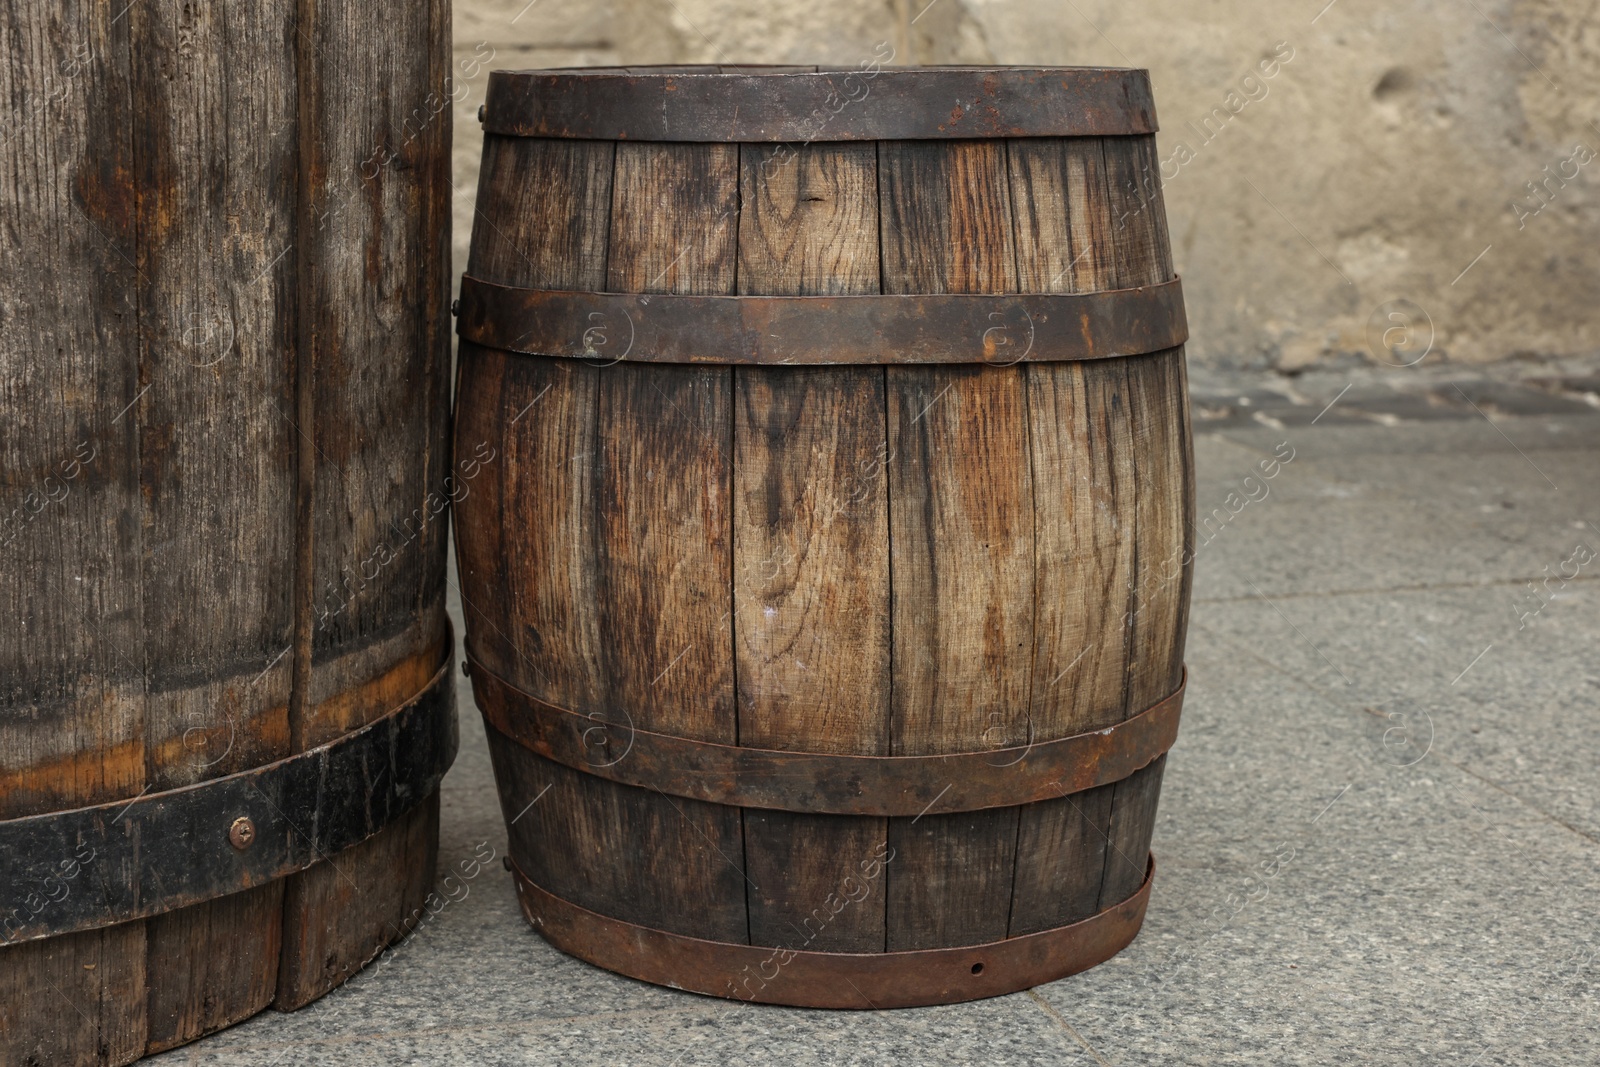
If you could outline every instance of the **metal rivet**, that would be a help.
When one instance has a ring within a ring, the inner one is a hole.
[[[229,839],[234,848],[241,850],[247,849],[253,843],[256,833],[253,822],[248,816],[242,816],[235,819],[229,830]]]
[[[455,317],[459,316],[460,310],[460,301],[458,299],[452,301],[451,306],[451,315]]]
[[[485,121],[486,115],[486,104],[480,104],[478,111],[478,121],[481,123]]]
[[[512,863],[508,854],[502,857],[504,869],[509,872],[512,868]]]

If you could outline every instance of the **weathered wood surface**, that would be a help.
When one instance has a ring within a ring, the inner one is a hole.
[[[293,586],[284,573],[294,545],[294,432],[279,412],[290,407],[290,385],[280,353],[293,348],[294,308],[292,274],[270,268],[293,235],[294,207],[281,194],[295,179],[295,84],[270,72],[293,66],[293,48],[280,29],[294,11],[288,0],[253,5],[245,18],[224,18],[222,10],[159,0],[128,9],[133,56],[165,59],[132,63],[139,379],[148,389],[127,416],[137,420],[142,492],[142,595],[144,615],[146,785],[156,792],[265,763],[289,754],[288,691]],[[253,1014],[270,1003],[280,946],[282,886],[278,884],[206,903],[147,922],[148,1049],[166,1049]],[[257,67],[251,93],[217,93],[213,87],[244,65]],[[235,961],[195,973],[196,959]],[[214,167],[221,181],[194,180]]]
[[[6,411],[0,448],[0,608],[11,623],[0,628],[0,702],[10,713],[0,717],[0,819],[135,796],[145,783],[142,544],[138,419],[128,410],[138,397],[137,285],[128,27],[102,5],[69,0],[43,19],[41,8],[17,0],[0,5],[0,79],[7,99],[24,102],[0,134],[8,179],[0,205],[0,269],[9,310],[0,319],[0,400]],[[53,1063],[65,1049],[93,1050],[82,1062],[125,1062],[141,1054],[146,1045],[144,925],[128,925],[0,950],[0,1061]],[[23,887],[7,886],[1,908],[26,907]]]
[[[295,254],[299,282],[300,372],[311,371],[310,403],[298,406],[296,424],[312,467],[309,566],[295,576],[312,607],[295,636],[304,676],[290,714],[297,748],[312,747],[378,718],[424,686],[444,656],[447,511],[454,479],[445,435],[449,398],[449,317],[441,312],[449,291],[450,11],[441,0],[396,9],[377,5],[301,5],[315,16],[295,34],[300,72],[298,129],[302,217]],[[298,1008],[340,984],[394,939],[397,919],[419,908],[430,884],[438,822],[435,800],[340,856],[287,879],[283,959],[275,999],[280,1010]]]
[[[1030,724],[1035,737],[1063,736],[1120,722],[1130,709],[1127,698],[1135,540],[1135,467],[1140,458],[1128,405],[1126,360],[1095,363],[1043,365],[1028,367],[1031,432],[1038,512],[1036,555],[1037,613]],[[1087,292],[1116,286],[1118,249],[1101,139],[1014,142],[1009,148],[1022,286],[1031,291]],[[1010,932],[1013,936],[1052,928],[1099,911],[1115,784],[1024,807],[1020,819]]]
[[[447,407],[447,108],[432,109],[427,94],[447,92],[447,8],[435,1],[401,14],[273,0],[237,10],[152,0],[132,6],[0,4],[0,88],[21,105],[0,137],[6,184],[0,272],[10,303],[0,321],[0,574],[0,607],[15,621],[0,637],[0,819],[103,802],[206,780],[285,756],[388,711],[431,677],[442,651],[444,522],[437,514],[400,561],[336,599],[311,597],[312,582],[356,570],[440,488],[450,461],[441,436]],[[116,1064],[190,1040],[278,1002],[283,1007],[321,994],[384,943],[431,876],[432,823],[428,805],[339,860],[346,874],[375,891],[347,901],[306,890],[333,870],[313,867],[285,913],[283,883],[108,929],[0,949],[0,1062]],[[285,930],[339,956],[338,967],[309,974],[284,952]],[[309,653],[320,607],[330,616],[312,663]],[[298,564],[297,549],[315,546],[318,575]],[[361,164],[384,146],[397,151],[381,168]],[[27,888],[8,886],[0,910],[18,905]],[[297,382],[313,401],[306,418]]]
[[[516,356],[465,346],[456,449],[487,436],[508,449],[498,488],[467,500],[457,514],[470,643],[488,668],[540,698],[605,720],[596,759],[625,758],[627,722],[708,740],[767,748],[888,755],[980,750],[1053,739],[1118,723],[1166,697],[1180,683],[1192,491],[1182,349],[1125,359],[990,366],[721,367],[611,364],[620,333],[609,323],[591,361]],[[729,146],[547,141],[489,137],[470,273],[492,282],[533,287],[739,294],[1084,292],[1165,281],[1172,272],[1150,137],[738,147],[737,183],[728,172]],[[549,764],[490,734],[515,859],[537,884],[590,910],[721,941],[863,953],[979,943],[1067,925],[1128,897],[1143,878],[1163,759],[1117,784],[1017,808],[887,819],[748,810],[734,827],[704,807]],[[682,868],[693,847],[671,835],[688,824],[722,860],[721,879]],[[1000,364],[1014,338],[1009,327],[972,343]],[[636,681],[660,677],[686,686],[683,705]],[[863,887],[861,860],[887,859]],[[654,545],[673,545],[670,569]]]
[[[739,740],[746,744],[788,749],[888,754],[889,622],[884,608],[889,589],[884,382],[881,367],[735,369],[735,411],[733,616],[739,697]],[[744,294],[829,295],[880,291],[876,217],[877,166],[874,145],[803,145],[788,163],[766,146],[741,146],[743,208],[739,221],[739,291]],[[754,944],[783,944],[819,951],[878,951],[883,944],[886,900],[881,883],[864,899],[833,915],[827,902],[845,898],[843,881],[885,841],[885,820],[768,811],[744,813],[745,849],[750,871],[749,938]]]
[[[604,636],[605,713],[615,720],[625,713],[635,728],[724,743],[736,743],[728,581],[732,563],[730,488],[732,403],[731,371],[725,368],[682,369],[619,364],[598,370],[595,523],[600,631]],[[727,145],[617,145],[607,252],[607,288],[633,292],[732,293],[734,282],[737,149]],[[641,850],[625,842],[611,862],[633,875],[659,926],[718,940],[743,939],[744,863],[738,811],[624,788],[616,791],[625,830],[644,821],[660,827]],[[625,343],[618,322],[608,342]],[[638,627],[641,618],[658,620],[651,628]]]
[[[891,616],[894,639],[892,755],[917,755],[1025,744],[1034,625],[1034,514],[1024,367],[888,367],[892,584]],[[882,144],[881,213],[884,235],[884,292],[1001,293],[1017,289],[1005,145],[1003,141]],[[1016,808],[945,814],[935,805],[925,816],[890,820],[890,841],[897,858],[889,873],[889,951],[998,941],[1006,936],[1018,813]]]

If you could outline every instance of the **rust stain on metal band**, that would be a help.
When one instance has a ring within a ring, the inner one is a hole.
[[[93,929],[161,914],[263,884],[307,868],[374,835],[433,793],[455,757],[458,743],[450,655],[451,639],[448,633],[436,669],[426,686],[381,718],[325,744],[260,767],[183,787],[94,806],[0,821],[0,886],[12,899],[0,899],[0,946]],[[60,898],[40,895],[82,877]]]
[[[1099,730],[1017,747],[927,756],[881,756],[830,754],[739,747],[650,732],[635,727],[624,712],[585,715],[545,703],[495,676],[468,652],[474,696],[489,726],[535,754],[597,777],[691,799],[733,806],[813,813],[879,816],[913,816],[1015,806],[1073,793],[1122,780],[1166,752],[1176,740],[1185,681],[1167,698],[1121,723]]]
[[[513,862],[521,907],[527,920],[555,948],[610,970],[649,982],[714,996],[771,1004],[836,1009],[885,1009],[961,1002],[1012,993],[1081,972],[1112,957],[1132,941],[1143,923],[1155,866],[1151,856],[1143,883],[1127,900],[1071,925],[981,945],[883,953],[828,953],[781,946],[758,946],[705,940],[638,925],[592,912],[541,889]]]
[[[479,345],[510,352],[603,361],[784,365],[867,364],[984,364],[1001,367],[1018,363],[1100,359],[1164,351],[1181,345],[1188,336],[1180,279],[1140,288],[1069,294],[793,296],[706,296],[541,290],[501,286],[466,275],[462,280],[458,334]]]
[[[1148,71],[1140,69],[1075,67],[939,67],[885,68],[871,62],[850,70],[676,68],[492,71],[483,119],[485,133],[525,137],[682,142],[800,143],[878,140],[1138,135],[1156,132],[1157,124]]]

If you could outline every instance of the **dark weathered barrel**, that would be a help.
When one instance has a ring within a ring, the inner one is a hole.
[[[119,1064],[184,1042],[272,1006],[295,1008],[331,989],[413,925],[431,882],[438,824],[436,785],[455,748],[444,587],[448,376],[449,10],[443,0],[382,6],[267,0],[241,4],[0,2],[0,47],[10,106],[0,142],[0,634],[0,1064]]]
[[[866,63],[854,70],[700,68],[503,72],[491,76],[477,220],[461,298],[456,457],[503,456],[455,513],[473,685],[486,720],[521,901],[529,921],[557,947],[622,973],[705,993],[777,1003],[864,1008],[956,1001],[1016,990],[1100,963],[1137,934],[1151,881],[1148,852],[1164,758],[1177,730],[1189,586],[1192,483],[1181,295],[1171,267],[1145,71],[1088,69],[885,69]]]

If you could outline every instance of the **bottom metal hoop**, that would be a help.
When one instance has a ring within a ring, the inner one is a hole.
[[[780,1005],[837,1009],[880,1009],[953,1003],[1008,994],[1081,972],[1114,956],[1136,937],[1144,918],[1155,867],[1152,855],[1141,887],[1127,899],[1073,924],[996,942],[962,947],[880,953],[835,953],[710,941],[642,926],[593,912],[546,892],[512,862],[522,909],[530,924],[557,949],[601,967],[651,983],[719,997]]]

